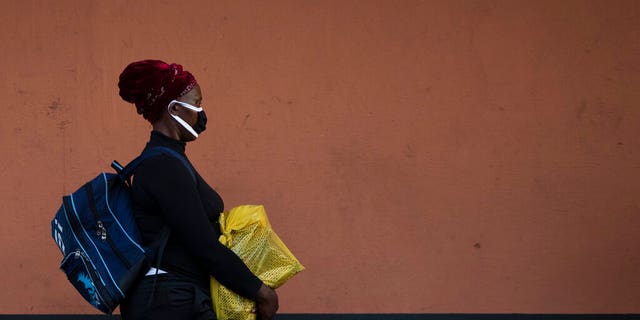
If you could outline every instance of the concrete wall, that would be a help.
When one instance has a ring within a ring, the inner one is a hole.
[[[0,3],[0,95],[3,105],[0,129],[0,189],[2,220],[0,227],[0,313],[94,313],[71,288],[57,266],[61,257],[50,236],[50,221],[63,196],[109,166],[111,159],[131,160],[147,142],[150,126],[117,96],[117,76],[128,62],[150,57],[180,63],[195,74],[203,89],[210,124],[207,133],[187,147],[189,155],[203,176],[224,196],[228,207],[249,203],[263,203],[277,232],[308,269],[279,290],[282,313],[502,313],[640,313],[640,233],[640,157],[638,136],[640,132],[640,4],[636,1],[60,1],[11,0]]]

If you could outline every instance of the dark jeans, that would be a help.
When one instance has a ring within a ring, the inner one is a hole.
[[[146,276],[141,279],[127,292],[127,296],[120,306],[121,315],[123,320],[215,320],[216,318],[215,312],[212,307],[212,303],[208,288],[204,288],[187,279],[170,274],[160,274],[156,282],[152,300],[149,306],[151,292],[154,288],[154,279],[156,276]]]

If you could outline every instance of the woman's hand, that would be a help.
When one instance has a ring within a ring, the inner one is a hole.
[[[256,309],[257,319],[264,320],[271,320],[274,316],[279,307],[278,302],[278,297],[275,291],[269,287],[263,284],[259,290],[256,299]]]

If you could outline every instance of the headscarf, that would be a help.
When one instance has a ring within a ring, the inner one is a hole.
[[[159,119],[164,109],[170,101],[182,96],[192,90],[198,84],[193,76],[189,71],[184,71],[181,65],[177,64],[168,64],[159,60],[144,60],[131,63],[124,69],[119,78],[118,86],[119,88],[119,93],[123,100],[135,104],[138,114],[142,114],[145,119],[152,123]]]

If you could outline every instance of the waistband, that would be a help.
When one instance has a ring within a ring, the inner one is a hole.
[[[145,275],[146,276],[152,276],[158,274],[165,274],[169,272],[163,271],[165,270],[154,268],[156,267],[151,267],[147,272]]]

